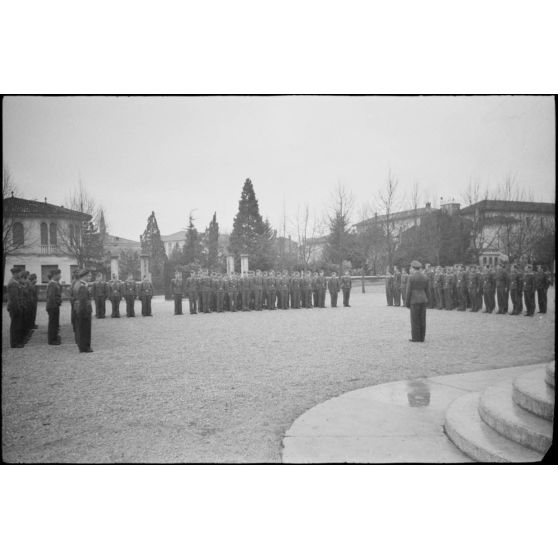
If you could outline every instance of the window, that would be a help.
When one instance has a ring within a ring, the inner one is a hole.
[[[46,223],[41,223],[41,245],[48,245],[48,227]]]
[[[492,265],[493,261],[493,259],[491,255],[488,259],[489,263],[489,265]]]
[[[20,222],[15,222],[12,229],[13,245],[14,249],[18,247],[23,246],[24,242],[24,233],[23,224]]]
[[[42,265],[41,268],[41,282],[43,283],[47,283],[49,282],[48,273],[55,270],[58,270],[58,265]]]
[[[25,271],[26,267],[25,265],[19,264],[14,264],[16,265],[11,266],[19,271]]]
[[[50,226],[50,244],[53,245],[57,245],[57,224],[55,223],[51,223]]]
[[[487,261],[487,257],[485,256],[483,256],[483,265],[486,265]]]

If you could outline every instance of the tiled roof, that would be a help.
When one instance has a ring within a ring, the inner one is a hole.
[[[141,249],[141,242],[116,236],[108,234],[107,233],[105,241],[105,247],[108,249],[114,248],[127,249]]]
[[[433,213],[439,210],[429,207],[423,207],[419,208],[413,209],[396,212],[391,213],[390,218],[394,221],[402,220],[411,219],[415,217],[420,217],[426,214]],[[373,217],[357,223],[354,226],[358,228],[368,224],[369,223],[373,223],[376,218],[381,221],[386,220],[386,215],[382,214],[383,215],[377,215],[377,217]]]
[[[517,201],[494,200],[483,200],[462,209],[460,213],[464,214],[473,213],[477,208],[479,211],[492,212],[526,212],[551,214],[555,214],[555,203],[550,203]]]
[[[92,217],[91,215],[52,204],[10,196],[3,200],[4,212],[10,215],[22,217],[27,216],[31,217],[35,216],[40,217],[46,216],[75,219],[76,220],[89,221]]]

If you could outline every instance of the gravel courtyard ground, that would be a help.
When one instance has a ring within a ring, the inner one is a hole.
[[[153,301],[154,318],[93,320],[93,354],[79,354],[73,341],[67,301],[61,306],[62,346],[46,345],[47,315],[43,304],[39,307],[37,321],[40,327],[24,349],[9,349],[9,320],[4,304],[2,334],[2,368],[3,460],[11,463],[50,462],[280,462],[281,439],[294,420],[314,405],[348,391],[388,381],[545,362],[554,359],[554,288],[549,289],[549,313],[534,318],[429,310],[427,314],[427,335],[425,344],[410,343],[409,310],[387,307],[381,286],[368,287],[364,296],[358,286],[352,289],[351,308],[275,311],[173,316],[173,302]]]

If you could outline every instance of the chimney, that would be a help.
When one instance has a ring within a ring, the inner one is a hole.
[[[426,209],[429,210],[431,209],[431,204],[432,203],[428,202],[426,204]]]
[[[47,204],[47,197],[45,197],[44,200],[45,204]]]

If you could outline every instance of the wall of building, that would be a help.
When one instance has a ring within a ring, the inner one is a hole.
[[[39,256],[31,254],[14,254],[7,256],[6,263],[6,271],[4,281],[6,286],[11,277],[10,269],[14,266],[25,266],[26,271],[36,274],[38,279],[38,283],[46,283],[46,270],[57,266],[61,271],[61,282],[70,284],[72,271],[77,265],[75,260],[66,256],[56,255]]]

